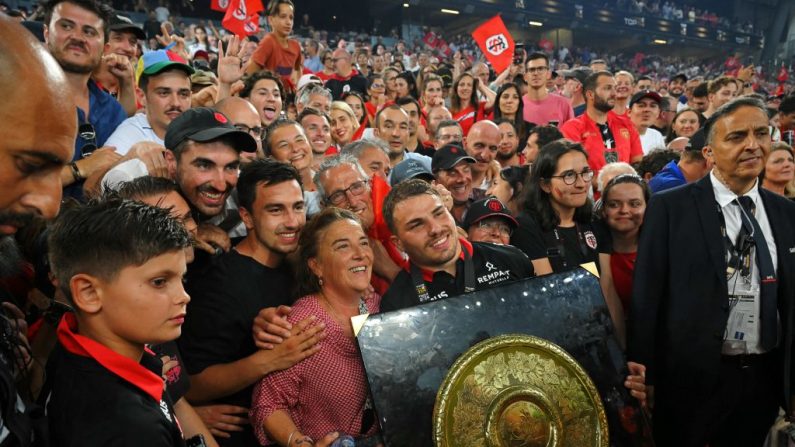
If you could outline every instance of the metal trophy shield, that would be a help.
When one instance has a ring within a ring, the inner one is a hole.
[[[613,326],[597,279],[589,270],[579,268],[568,272],[533,278],[396,311],[354,318],[354,326],[384,442],[387,447],[459,446],[607,446],[646,446],[652,446],[650,430],[636,401],[623,385],[627,372],[625,359],[613,332]],[[450,437],[452,433],[473,433],[462,437]],[[530,376],[536,377],[533,382],[523,381]],[[436,419],[433,411],[439,397]],[[587,438],[587,442],[569,441]],[[568,384],[560,389],[559,381]]]

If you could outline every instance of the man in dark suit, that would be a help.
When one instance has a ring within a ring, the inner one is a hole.
[[[715,165],[711,173],[700,181],[653,196],[647,209],[638,249],[628,335],[629,359],[647,365],[647,383],[655,387],[654,434],[658,446],[761,446],[781,406],[790,412],[793,342],[793,302],[795,298],[795,236],[791,229],[795,219],[795,203],[759,187],[758,179],[771,144],[764,104],[752,98],[740,98],[720,107],[705,125],[707,140],[703,155]]]

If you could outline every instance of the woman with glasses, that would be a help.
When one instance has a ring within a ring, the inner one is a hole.
[[[574,269],[582,264],[594,262],[600,271],[600,284],[619,338],[623,344],[625,330],[623,313],[615,289],[610,269],[610,244],[603,236],[600,241],[592,224],[592,203],[588,196],[589,187],[594,175],[588,164],[587,154],[580,144],[561,139],[545,145],[540,151],[533,166],[525,188],[522,210],[517,217],[519,226],[511,238],[511,244],[522,250],[530,259],[537,275],[562,272]]]
[[[394,101],[397,97],[397,85],[396,87],[397,76],[401,73],[395,68],[390,66],[384,69],[383,73],[385,84],[385,89],[386,99],[389,101]]]
[[[375,254],[357,216],[350,211],[329,206],[304,226],[299,245],[298,284],[301,298],[293,304],[288,319],[293,325],[310,316],[316,316],[318,324],[325,324],[326,338],[316,346],[317,352],[291,367],[266,376],[256,385],[252,400],[251,421],[260,444],[290,446],[304,445],[327,446],[334,441],[336,433],[357,437],[372,436],[379,430],[369,395],[365,372],[354,336],[350,318],[362,314],[379,312],[381,297],[369,288]]]
[[[369,98],[365,105],[368,123],[374,123],[378,109],[387,101],[387,94],[385,77],[382,74],[374,73],[368,78],[368,96]]]
[[[486,86],[481,85],[476,77],[469,72],[465,72],[458,77],[454,82],[450,94],[450,111],[454,120],[458,121],[462,128],[465,136],[467,135],[472,125],[477,121],[483,120],[495,102],[496,94]],[[478,96],[479,91],[486,97],[486,101],[479,101]]]
[[[324,49],[320,54],[320,59],[323,65],[323,69],[314,74],[324,82],[333,77],[336,73],[333,60],[332,53],[333,49]]]
[[[610,269],[617,294],[621,302],[624,314],[628,313],[632,290],[632,280],[637,252],[639,236],[644,217],[646,206],[651,194],[649,187],[640,176],[632,174],[621,174],[611,179],[605,187],[601,198],[602,206],[597,212],[598,217],[607,228],[611,239]]]

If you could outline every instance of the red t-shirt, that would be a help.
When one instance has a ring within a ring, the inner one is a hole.
[[[294,70],[302,71],[302,55],[300,45],[296,40],[288,39],[288,44],[287,48],[282,47],[272,34],[267,34],[260,42],[251,58],[255,62],[260,66],[281,76],[286,85],[292,87],[292,83],[291,76]]]
[[[568,121],[561,126],[560,130],[564,137],[572,141],[581,143],[587,152],[589,165],[596,176],[606,163],[605,158],[606,147],[603,140],[597,123],[590,118],[586,112],[579,117]],[[644,156],[638,132],[632,125],[622,118],[614,114],[607,114],[607,123],[614,140],[613,149],[617,154],[618,161],[629,163],[634,158]]]
[[[610,254],[611,258],[610,261],[614,284],[617,293],[621,301],[626,316],[629,312],[632,293],[633,275],[637,253],[619,253],[615,252]]]
[[[456,120],[461,126],[463,131],[463,135],[467,136],[470,129],[475,122],[486,118],[485,102],[479,102],[477,105],[477,110],[471,105],[464,109],[452,115],[453,120]]]

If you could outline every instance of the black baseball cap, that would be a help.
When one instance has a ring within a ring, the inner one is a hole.
[[[574,79],[578,81],[584,85],[587,78],[591,73],[592,75],[592,70],[584,67],[580,67],[562,72],[564,79]]]
[[[230,139],[233,144],[233,148],[239,152],[256,152],[257,144],[254,138],[247,132],[242,131],[233,126],[226,116],[212,109],[203,107],[189,109],[177,117],[168,125],[164,139],[165,147],[173,151],[179,144],[188,139],[199,142],[209,142],[224,137]]]
[[[108,29],[112,31],[127,31],[131,32],[140,40],[146,40],[147,37],[143,29],[137,25],[129,18],[114,12],[110,18],[110,23]]]
[[[494,197],[487,198],[478,200],[470,204],[469,208],[462,224],[464,230],[468,230],[470,226],[484,219],[491,217],[499,217],[506,221],[514,230],[518,227],[518,223],[507,208],[501,201]]]
[[[690,138],[685,148],[686,151],[695,151],[700,153],[706,144],[706,138],[705,129],[702,127],[695,132]]]
[[[390,171],[390,186],[393,187],[401,182],[415,178],[419,178],[424,180],[431,181],[435,180],[435,178],[431,171],[427,169],[427,167],[420,162],[414,159],[405,159],[399,163]]]
[[[473,157],[469,156],[459,144],[451,143],[443,146],[434,153],[432,160],[432,171],[445,170],[451,169],[461,161],[466,161],[470,163],[476,163],[476,161]]]
[[[648,90],[644,90],[638,92],[633,95],[629,103],[630,108],[637,102],[645,98],[649,98],[653,99],[656,103],[660,104],[662,99],[661,95],[654,91]]]

